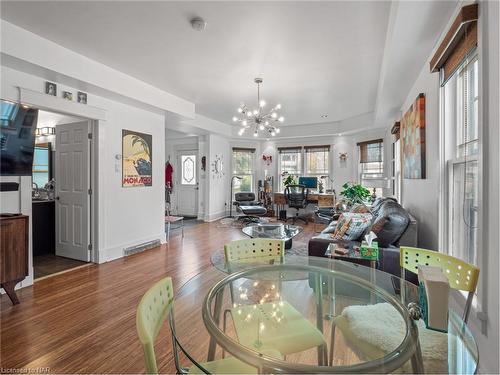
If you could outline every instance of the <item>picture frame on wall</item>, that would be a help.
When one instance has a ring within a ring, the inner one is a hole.
[[[87,93],[82,92],[78,91],[77,94],[77,102],[81,104],[87,104]]]
[[[45,93],[52,96],[57,96],[57,84],[47,81],[45,83]]]
[[[70,101],[73,101],[73,93],[67,91],[63,91],[62,95],[63,99]]]
[[[426,179],[426,146],[425,129],[426,125],[425,118],[425,95],[421,92],[414,102],[402,118],[400,123],[401,155],[402,159],[403,175],[405,179]]]
[[[152,135],[123,129],[122,132],[122,187],[148,187],[152,186]]]

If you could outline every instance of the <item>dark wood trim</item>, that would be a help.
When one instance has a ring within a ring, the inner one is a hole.
[[[395,135],[400,133],[400,125],[401,125],[399,121],[397,121],[397,123],[396,121],[391,129],[391,134],[394,134]]]
[[[383,143],[383,139],[374,139],[376,140],[372,140],[360,142],[357,143],[357,146],[362,146],[366,145],[379,143]]]
[[[467,29],[469,23],[478,21],[478,4],[471,4],[462,8],[436,51],[430,62],[430,72],[438,72],[445,63],[455,48],[456,44],[462,39]]]
[[[280,153],[284,151],[288,151],[295,150],[300,151],[302,150],[302,146],[295,146],[291,147],[278,147],[278,152]]]
[[[256,149],[254,148],[247,148],[237,147],[233,147],[232,150],[234,152],[250,152],[254,153]]]
[[[304,146],[305,151],[308,152],[308,150],[323,149],[330,150],[330,145],[317,145],[313,146]]]

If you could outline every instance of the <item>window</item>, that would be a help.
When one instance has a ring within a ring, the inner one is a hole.
[[[445,149],[447,172],[446,178],[448,197],[446,204],[447,236],[446,242],[449,254],[473,264],[478,265],[477,252],[479,205],[479,116],[478,64],[477,55],[462,64],[457,71],[444,85],[444,106],[445,128]]]
[[[384,184],[383,155],[383,140],[381,139],[380,139],[358,143],[359,151],[359,171],[360,181],[363,186],[375,189],[376,196],[382,196]]]
[[[302,172],[302,147],[285,147],[283,148],[278,148],[279,154],[279,159],[278,172],[280,176],[280,188],[283,189],[284,188],[283,183],[281,176],[285,174],[292,175],[296,177],[300,176]]]
[[[326,145],[327,146],[306,146],[305,149],[305,168],[304,168],[306,176],[316,177],[319,179],[323,176],[322,182],[326,184],[325,189],[330,188],[329,167],[330,146]]]
[[[196,155],[181,155],[181,184],[184,185],[196,185]]]
[[[399,139],[392,143],[392,161],[391,159],[392,165],[392,194],[400,203],[401,199],[401,158],[400,149],[401,145]]]
[[[233,176],[243,177],[240,179],[234,179],[233,186],[233,192],[249,192],[253,191],[253,187],[254,159],[255,149],[233,148]]]
[[[51,148],[49,143],[44,144],[39,144],[35,145],[34,152],[32,174],[32,181],[37,184],[38,188],[42,188],[51,180],[50,160],[50,156]]]

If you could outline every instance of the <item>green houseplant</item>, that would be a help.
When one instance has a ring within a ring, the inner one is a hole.
[[[286,187],[290,185],[293,185],[297,183],[295,178],[296,177],[292,175],[287,173],[283,173],[282,175],[283,179],[283,183],[284,187]]]
[[[371,200],[371,195],[369,190],[361,185],[356,183],[346,183],[342,186],[343,190],[340,194],[349,204],[362,203]]]

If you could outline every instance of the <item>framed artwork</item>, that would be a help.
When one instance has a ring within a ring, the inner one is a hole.
[[[425,95],[421,93],[403,117],[401,121],[401,128],[400,132],[402,165],[404,178],[409,179],[426,179],[425,130]]]
[[[72,93],[67,91],[63,91],[63,99],[65,99],[71,101],[73,100],[73,95]]]
[[[46,81],[45,84],[45,93],[49,95],[56,96],[57,96],[57,85],[54,83]]]
[[[122,129],[122,187],[145,187],[152,186],[152,135]]]
[[[77,94],[77,102],[83,104],[87,104],[87,93],[82,92],[78,91]]]

